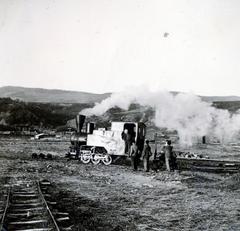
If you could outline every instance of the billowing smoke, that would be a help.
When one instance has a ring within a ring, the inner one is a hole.
[[[238,113],[232,115],[226,110],[217,109],[209,103],[202,101],[200,97],[189,93],[180,93],[175,95],[166,91],[151,91],[145,88],[137,88],[113,94],[108,98],[97,104],[92,108],[83,110],[81,113],[88,115],[100,115],[104,113],[109,109],[116,106],[126,110],[128,109],[131,103],[137,103],[143,106],[149,106],[155,108],[155,115],[154,122],[156,126],[166,128],[169,130],[176,130],[180,138],[180,144],[191,145],[195,139],[206,135],[210,135],[219,139],[220,141],[225,142],[232,140],[238,133],[240,129],[240,114]]]

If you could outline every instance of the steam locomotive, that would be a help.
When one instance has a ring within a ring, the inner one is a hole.
[[[140,151],[144,148],[144,144],[146,132],[146,128],[145,124],[141,122],[137,123],[133,122],[111,122],[111,129],[107,130],[104,128],[95,129],[95,123],[86,123],[85,132],[83,128],[86,116],[78,114],[76,118],[76,122],[77,132],[71,136],[70,140],[71,144],[70,149],[66,156],[70,158],[80,159],[83,163],[87,163],[91,162],[96,165],[102,161],[106,166],[112,163],[112,159],[116,157],[122,157],[127,156],[126,151],[126,143],[124,140],[122,135],[125,130],[132,136],[132,140],[136,142]]]

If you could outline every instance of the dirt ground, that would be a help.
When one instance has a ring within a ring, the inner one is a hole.
[[[17,179],[47,179],[53,183],[51,194],[62,209],[69,212],[74,226],[74,230],[155,230],[240,230],[240,174],[230,175],[224,175],[195,172],[172,172],[146,173],[141,170],[133,172],[130,167],[117,165],[106,166],[89,164],[85,165],[73,160],[68,161],[63,157],[69,147],[69,142],[38,142],[25,139],[0,139],[0,191],[4,189],[7,184]],[[34,152],[50,153],[54,155],[54,160],[32,160],[30,155]],[[218,148],[214,145],[214,148],[198,149],[203,152],[212,151],[206,154],[214,153],[214,157],[225,156],[228,151],[224,152],[222,146]],[[237,151],[231,151],[231,157],[237,156]]]

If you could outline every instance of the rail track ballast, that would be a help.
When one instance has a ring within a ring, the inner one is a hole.
[[[44,182],[32,181],[26,181],[18,183],[9,186],[2,198],[0,212],[1,223],[0,226],[0,231],[49,231],[72,230],[71,227],[64,225],[64,220],[70,219],[65,215],[62,217],[57,217],[51,210],[48,205],[48,203],[54,203],[52,202],[48,202],[46,198],[47,198],[46,187],[50,182],[42,181]]]

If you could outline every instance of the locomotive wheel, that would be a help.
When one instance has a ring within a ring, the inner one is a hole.
[[[102,160],[102,161],[104,164],[105,165],[110,165],[112,162],[112,157],[111,156],[106,154]]]
[[[81,155],[81,160],[84,164],[88,164],[91,160],[91,157],[88,155],[83,155],[85,154]]]
[[[99,164],[100,162],[99,155],[95,154],[97,155],[93,155],[91,159],[92,163],[95,165]]]

